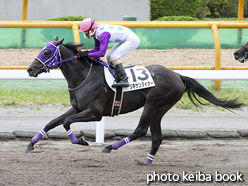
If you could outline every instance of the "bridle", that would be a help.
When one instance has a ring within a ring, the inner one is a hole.
[[[61,64],[64,62],[80,57],[78,56],[73,56],[69,58],[62,60],[60,52],[61,45],[56,46],[54,43],[57,41],[53,41],[49,43],[43,48],[35,59],[37,59],[43,66],[43,70],[44,68],[45,72],[49,72],[50,69],[52,69],[56,68]],[[51,57],[47,59],[48,58],[43,57],[43,52],[46,48],[47,49],[51,51]]]
[[[246,48],[244,44],[241,48],[244,50],[241,50],[244,57],[244,59],[248,59],[248,49],[247,46]]]
[[[79,55],[73,56],[69,58],[62,60],[62,58],[60,52],[61,45],[56,46],[56,45],[53,43],[58,42],[54,40],[49,43],[43,48],[35,59],[36,59],[43,65],[42,70],[43,68],[45,72],[49,72],[50,69],[56,68],[61,64],[64,62],[80,57]],[[104,86],[105,91],[107,92],[106,86],[107,88],[107,86],[103,81],[98,75],[93,68],[93,63],[90,63],[85,57],[85,60],[90,67],[89,71],[86,77],[82,83],[78,86],[76,88],[72,88],[68,87],[69,91],[73,91],[79,88],[85,83],[89,76],[92,70]],[[115,75],[113,71],[107,64],[102,61],[97,61],[94,57],[92,60],[98,63],[99,63],[109,69],[112,75],[115,77]],[[47,49],[51,51],[51,57],[47,59],[48,58],[43,57],[43,52],[46,48]]]
[[[245,62],[248,58],[248,48],[244,45],[240,47],[242,48],[240,50],[239,48],[240,53],[238,51],[233,54],[235,55],[235,58],[237,60],[239,60],[239,62],[244,63],[244,60]],[[239,54],[241,53],[242,55],[241,57]],[[236,53],[238,54],[236,58]]]
[[[42,68],[46,71],[44,72],[49,72],[50,69],[56,68],[61,64],[64,62],[77,58],[79,58],[79,56],[78,55],[62,60],[60,52],[61,45],[57,46],[53,44],[57,41],[53,41],[49,43],[43,48],[35,59],[37,59],[43,66]],[[108,87],[105,84],[94,70],[92,67],[93,65],[93,63],[89,63],[87,59],[85,58],[86,61],[90,67],[90,69],[86,77],[82,83],[78,86],[76,88],[72,88],[68,87],[69,91],[73,91],[79,88],[85,83],[89,76],[92,70],[93,70],[95,74],[101,82],[105,87],[105,91],[107,91],[106,87]],[[47,58],[43,57],[43,52],[45,49],[49,49],[51,52],[52,53],[50,58],[46,59]],[[95,59],[91,59],[94,60],[96,62],[100,63],[103,65],[104,62],[99,62]],[[106,67],[105,64],[104,66]]]

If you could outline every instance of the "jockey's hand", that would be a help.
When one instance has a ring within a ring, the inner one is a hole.
[[[88,57],[89,51],[85,50],[87,51],[82,51],[84,52],[80,51],[79,54],[80,58],[83,58]]]

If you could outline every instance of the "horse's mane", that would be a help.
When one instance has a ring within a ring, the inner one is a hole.
[[[84,45],[83,43],[76,45],[72,43],[67,43],[62,45],[64,45],[64,46],[73,52],[73,54],[78,55],[80,48],[81,47]],[[100,63],[96,62],[89,58],[90,59],[88,59],[90,63],[94,63],[96,65],[100,65]]]
[[[78,53],[78,49],[84,45],[83,43],[75,45],[76,44],[71,43],[68,43],[64,44],[64,46],[71,50],[76,56]]]

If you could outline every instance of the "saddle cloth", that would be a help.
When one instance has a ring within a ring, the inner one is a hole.
[[[131,67],[129,68],[125,68],[125,71],[128,77],[129,87],[123,87],[123,92],[133,91],[136,90],[143,89],[151,87],[154,87],[155,85],[154,81],[150,73],[147,68],[143,67]],[[116,88],[113,88],[112,86],[115,80],[113,76],[109,71],[109,69],[105,68],[104,67],[104,72],[106,81],[109,87],[115,92],[116,92]]]

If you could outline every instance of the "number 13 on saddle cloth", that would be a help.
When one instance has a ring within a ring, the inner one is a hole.
[[[123,92],[133,91],[136,90],[143,89],[156,86],[155,85],[155,84],[151,74],[147,68],[143,67],[134,67],[130,68],[125,68],[125,71],[127,75],[129,84],[131,86],[127,87],[123,87]],[[115,80],[114,78],[107,68],[104,68],[104,70],[105,78],[109,87],[115,92],[116,92],[116,88],[113,88],[112,85],[113,84]]]

